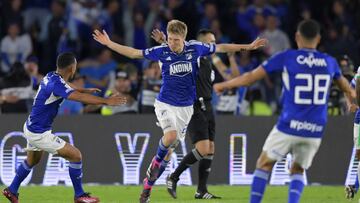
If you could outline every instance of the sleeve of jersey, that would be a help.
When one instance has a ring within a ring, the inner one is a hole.
[[[267,73],[277,72],[278,71],[282,71],[284,66],[284,58],[286,58],[286,57],[284,53],[285,52],[281,52],[281,53],[276,54],[271,57],[267,60],[262,63],[262,67],[264,68]]]
[[[163,47],[161,46],[158,46],[154,47],[142,50],[144,58],[149,59],[147,60],[158,61],[160,59],[160,55],[162,51]]]
[[[200,56],[207,56],[212,54],[215,53],[216,49],[216,45],[213,43],[204,43],[196,41],[194,41],[190,43],[194,43],[195,46],[198,51]]]
[[[54,84],[54,86],[53,93],[57,96],[59,96],[63,98],[68,98],[69,95],[74,91],[76,91],[67,84],[63,81],[59,81]]]

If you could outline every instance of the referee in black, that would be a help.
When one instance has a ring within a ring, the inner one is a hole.
[[[220,199],[220,198],[208,192],[207,187],[207,182],[209,174],[211,170],[211,165],[215,150],[215,145],[214,141],[215,135],[215,120],[211,103],[212,95],[212,84],[215,78],[215,74],[211,60],[209,57],[202,57],[200,60],[200,66],[196,83],[196,89],[197,99],[194,105],[194,112],[188,126],[187,133],[191,138],[195,148],[186,155],[173,173],[167,177],[166,181],[168,193],[174,198],[177,198],[176,189],[177,183],[181,174],[189,167],[198,161],[199,161],[199,173],[198,187],[195,196],[196,199]],[[207,29],[201,29],[197,35],[197,40],[206,43],[215,43],[215,36],[213,32]],[[165,42],[165,35],[161,32],[155,29],[152,33],[152,37],[159,43]]]

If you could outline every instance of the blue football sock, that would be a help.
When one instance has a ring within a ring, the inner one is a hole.
[[[10,186],[9,187],[10,192],[14,194],[17,194],[19,189],[20,185],[22,182],[28,175],[31,172],[32,168],[32,166],[31,168],[25,159],[24,162],[19,165],[16,171],[16,175],[13,180]]]
[[[289,185],[289,192],[288,203],[297,203],[301,200],[300,199],[304,186],[304,179],[303,174],[292,174],[290,177],[291,181]]]
[[[160,166],[159,172],[158,175],[158,179],[160,177],[165,170],[169,162],[170,161],[164,160],[163,160]]]
[[[69,173],[73,186],[75,193],[75,197],[78,197],[84,194],[84,191],[82,187],[82,163],[81,161],[79,162],[70,162],[69,167]]]
[[[270,172],[259,169],[256,169],[254,173],[253,182],[252,181],[251,192],[250,203],[260,203],[264,194],[264,193],[269,176]]]
[[[155,157],[156,161],[159,163],[161,163],[166,155],[167,155],[168,151],[168,147],[170,146],[166,146],[163,144],[162,137],[159,142],[159,147],[158,145],[157,153]]]

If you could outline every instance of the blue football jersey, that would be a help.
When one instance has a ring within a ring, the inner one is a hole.
[[[321,137],[323,133],[327,120],[327,108],[329,88],[331,86],[332,80],[341,77],[341,72],[336,60],[332,57],[326,54],[319,52],[314,49],[300,49],[298,50],[288,50],[275,55],[262,64],[267,73],[278,71],[282,72],[283,87],[282,104],[282,111],[277,123],[277,127],[279,131],[296,136],[307,137]]]
[[[172,52],[167,44],[162,45],[143,50],[143,54],[145,58],[154,61],[158,61],[161,69],[163,83],[161,87],[160,92],[157,98],[160,101],[175,106],[191,106],[194,102],[196,98],[196,79],[200,62],[200,57],[210,55],[214,53],[216,48],[214,44],[208,44],[193,40],[185,43],[183,52],[178,54],[174,52]]]
[[[70,95],[74,90],[74,89],[69,86],[60,75],[54,72],[49,72],[43,79],[40,84],[39,88],[35,97],[31,113],[26,122],[27,129],[34,133],[42,133],[51,129],[53,121],[56,116],[58,112],[59,107],[62,101]]]
[[[360,77],[360,67],[359,67],[356,74],[353,79],[352,78],[350,85],[351,83],[351,87],[355,89],[356,85],[356,79]],[[358,109],[355,114],[354,123],[359,124],[360,122],[360,109]]]

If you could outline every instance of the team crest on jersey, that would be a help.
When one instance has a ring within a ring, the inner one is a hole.
[[[192,66],[191,62],[181,61],[177,62],[176,62],[170,65],[170,75],[181,77],[185,76],[190,73],[192,72]]]
[[[310,67],[315,66],[326,67],[327,65],[327,64],[324,58],[315,58],[313,53],[309,53],[309,55],[308,56],[300,55],[296,58],[296,61],[300,64],[304,65],[304,64]]]
[[[191,53],[187,53],[186,55],[186,59],[189,60],[193,59],[192,58],[192,54]]]

